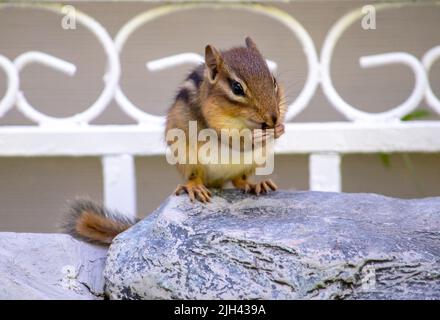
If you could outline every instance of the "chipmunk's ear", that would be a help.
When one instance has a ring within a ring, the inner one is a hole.
[[[251,37],[247,36],[245,39],[245,41],[247,48],[255,50],[259,52],[259,51],[255,43],[252,39]]]
[[[215,82],[217,80],[218,76],[219,70],[223,62],[223,60],[219,51],[214,47],[208,44],[205,48],[205,63],[207,67],[208,71],[209,79],[211,82]]]

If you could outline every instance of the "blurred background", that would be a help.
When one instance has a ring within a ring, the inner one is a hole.
[[[307,75],[306,59],[298,41],[287,29],[269,18],[241,11],[199,9],[169,15],[146,25],[132,35],[121,54],[122,72],[121,85],[126,95],[137,105],[157,115],[164,115],[172,101],[178,86],[190,67],[182,66],[152,74],[145,67],[146,61],[184,52],[195,52],[203,54],[205,45],[209,43],[223,49],[243,44],[245,36],[251,35],[266,58],[278,62],[278,79],[284,83],[291,102],[302,89]],[[77,30],[64,30],[57,15],[44,11],[8,8],[0,10],[0,53],[12,60],[21,53],[32,50],[42,51],[76,64],[78,68],[76,76],[70,78],[42,66],[33,65],[26,68],[20,78],[27,98],[43,112],[55,116],[68,116],[82,111],[95,101],[103,87],[102,81],[106,59],[102,48],[89,31],[77,24]],[[361,70],[358,60],[360,56],[393,51],[404,51],[421,58],[425,52],[440,43],[440,6],[404,8],[377,13],[375,30],[365,30],[356,22],[342,37],[335,50],[332,66],[332,78],[339,93],[345,100],[363,110],[370,112],[384,111],[399,104],[407,98],[414,85],[413,73],[406,67],[397,65]],[[91,157],[65,158],[13,158],[1,157],[0,162],[0,231],[56,232],[56,224],[70,199],[83,195],[102,202],[102,171],[100,159]],[[440,154],[400,154],[386,155],[373,154],[369,155],[347,155],[342,157],[342,188],[344,192],[373,192],[395,197],[410,198],[440,195]],[[164,157],[136,157],[137,183],[137,203],[140,217],[149,214],[173,191],[180,179],[175,169],[168,165]],[[288,12],[302,24],[312,37],[318,52],[330,27],[347,12],[368,2],[360,1],[300,1],[271,4]],[[78,9],[93,17],[104,26],[113,37],[125,23],[139,13],[158,5],[157,3],[109,2],[69,2]],[[308,190],[308,156],[279,155],[275,159],[275,171],[272,177],[282,189]],[[334,110],[319,88],[309,106],[295,118],[293,122],[313,122],[346,121],[343,116]],[[133,120],[120,111],[113,101],[110,107],[92,124],[134,124]],[[15,125],[35,125],[14,109],[0,120],[0,126]],[[434,93],[440,93],[440,63],[436,63],[430,71],[430,83]],[[436,121],[440,119],[423,102],[419,107],[419,119]],[[5,92],[6,76],[0,70],[0,96]]]

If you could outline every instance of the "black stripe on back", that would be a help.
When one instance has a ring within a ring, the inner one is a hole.
[[[198,88],[199,88],[201,84],[203,79],[200,73],[199,69],[197,69],[192,72],[191,72],[187,78],[187,79],[192,81],[197,89]]]
[[[181,88],[177,94],[175,99],[178,100],[180,100],[186,103],[189,103],[190,99],[190,93],[188,89],[186,88]]]

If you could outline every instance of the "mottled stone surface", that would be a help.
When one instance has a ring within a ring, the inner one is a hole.
[[[106,294],[113,299],[168,299],[172,298],[193,299],[337,299],[440,299],[440,198],[409,200],[395,199],[373,194],[359,194],[281,191],[259,197],[244,195],[237,191],[226,190],[215,195],[211,204],[190,203],[186,196],[170,197],[156,212],[116,238],[110,248],[105,270]]]
[[[65,234],[37,234],[0,232],[0,299],[103,299],[104,284],[102,272],[104,267],[107,249],[78,241]]]

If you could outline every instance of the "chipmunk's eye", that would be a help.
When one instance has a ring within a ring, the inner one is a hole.
[[[275,90],[278,90],[278,85],[276,80],[274,76],[273,78],[273,82]]]
[[[244,96],[245,94],[243,88],[240,83],[234,80],[231,80],[230,83],[231,88],[234,94],[240,96]]]

